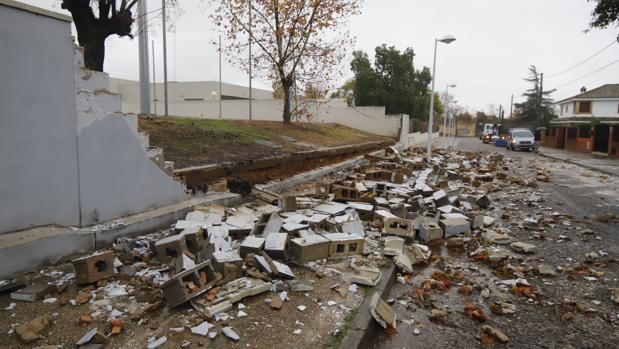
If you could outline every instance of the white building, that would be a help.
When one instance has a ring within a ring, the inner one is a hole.
[[[198,112],[199,106],[207,102],[215,102],[220,100],[227,101],[249,101],[249,90],[247,87],[226,83],[222,83],[220,97],[219,90],[219,81],[198,81],[184,82],[170,81],[168,84],[168,93],[169,115],[180,116],[184,116],[192,109],[191,116],[205,116],[204,111]],[[140,102],[139,81],[110,78],[111,92],[121,95],[123,112],[139,114],[140,110]],[[152,112],[158,115],[164,115],[164,83],[151,84],[150,96],[153,98],[151,109]],[[273,99],[273,91],[252,88],[252,100],[269,100]],[[218,114],[218,107],[216,111]]]
[[[619,144],[619,84],[607,84],[589,91],[583,87],[579,94],[557,102],[559,118],[551,121],[542,141],[544,145],[562,149],[584,152],[593,152],[611,157],[617,157]]]

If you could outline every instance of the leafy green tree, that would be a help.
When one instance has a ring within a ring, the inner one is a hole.
[[[354,99],[354,93],[356,81],[354,78],[348,80],[339,88],[331,94],[331,98],[344,98],[349,106],[353,105]]]
[[[615,0],[586,0],[589,2],[595,2],[596,5],[592,13],[592,19],[590,23],[591,28],[595,28],[604,29],[609,27],[610,25],[615,24],[615,26],[619,25],[619,1]]]
[[[355,106],[385,106],[387,114],[407,114],[415,119],[426,120],[428,115],[431,95],[428,88],[432,78],[430,71],[426,66],[421,70],[414,69],[414,51],[411,47],[401,51],[392,46],[381,45],[375,48],[375,59],[373,67],[366,53],[359,51],[354,52],[351,68],[355,75],[355,82],[353,92]],[[439,98],[435,98],[435,108],[436,114],[441,114],[444,109]]]
[[[523,97],[525,97],[525,101],[521,103],[516,103],[515,106],[518,112],[514,117],[515,121],[522,123],[527,123],[535,125],[535,127],[543,126],[547,126],[549,121],[556,117],[553,105],[553,101],[549,96],[556,90],[548,90],[544,91],[540,81],[540,77],[535,66],[531,65],[529,69],[531,75],[523,80],[531,83],[533,87],[523,93]]]

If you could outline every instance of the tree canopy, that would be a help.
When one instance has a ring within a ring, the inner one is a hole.
[[[605,29],[614,24],[615,26],[619,25],[619,1],[615,0],[587,0],[587,1],[596,3],[595,7],[592,13],[592,17],[590,25],[593,28]]]
[[[430,103],[430,92],[428,88],[432,78],[429,68],[425,67],[417,71],[414,66],[415,51],[411,48],[401,51],[392,46],[381,45],[375,48],[375,57],[373,66],[366,52],[354,51],[351,63],[351,68],[354,74],[353,95],[354,104],[358,106],[385,106],[387,114],[407,114],[413,118],[421,120],[427,120]],[[440,115],[444,109],[439,98],[435,98],[435,113]]]
[[[212,9],[211,18],[224,34],[227,42],[223,50],[232,62],[249,72],[250,63],[255,75],[275,81],[280,85],[284,100],[283,121],[290,122],[293,111],[291,100],[291,90],[294,85],[303,92],[309,84],[318,84],[326,87],[337,75],[337,69],[352,41],[346,28],[346,22],[349,17],[359,12],[361,0],[293,0],[289,1],[273,0],[252,0],[250,6],[248,0],[207,0]],[[249,42],[250,37],[254,49],[251,63],[248,59]]]
[[[556,90],[543,90],[542,82],[535,66],[531,65],[529,68],[530,73],[529,77],[525,78],[524,80],[533,84],[532,88],[525,91],[522,96],[525,97],[525,101],[521,103],[516,103],[515,105],[517,112],[514,116],[514,121],[521,123],[527,123],[535,125],[535,127],[546,126],[550,120],[556,117],[553,101],[549,96]]]

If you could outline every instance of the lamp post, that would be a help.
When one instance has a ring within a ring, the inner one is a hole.
[[[434,109],[434,92],[436,77],[436,62],[437,48],[438,42],[448,44],[456,40],[454,36],[448,35],[440,39],[435,39],[434,56],[433,62],[432,77],[432,84],[431,93],[430,108],[429,117],[428,134],[427,157],[428,163],[431,163],[432,143],[433,117]]]
[[[458,85],[454,84],[448,84],[447,86],[446,84],[445,101],[445,106],[444,104],[445,110],[444,120],[443,135],[444,139],[446,136],[447,119],[448,115],[448,103],[449,105],[448,97],[449,99],[448,91],[450,87],[454,88]]]

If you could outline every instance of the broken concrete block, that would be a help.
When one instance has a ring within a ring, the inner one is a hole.
[[[296,196],[291,196],[287,195],[282,197],[279,201],[279,207],[284,210],[282,211],[285,212],[292,212],[297,210],[297,200]]]
[[[161,287],[164,293],[166,300],[171,308],[184,303],[202,294],[210,289],[217,282],[211,261],[207,261],[198,265],[194,269],[187,270],[174,276],[163,284]]]
[[[290,258],[301,263],[305,263],[311,261],[319,260],[328,258],[329,252],[330,241],[321,235],[315,234],[307,234],[299,238],[292,239],[290,242]]]
[[[42,337],[40,334],[45,328],[47,328],[51,320],[51,315],[45,315],[34,319],[28,322],[15,327],[15,331],[18,336],[20,340],[27,344],[32,342]]]
[[[419,238],[421,241],[428,242],[436,240],[439,240],[443,238],[443,232],[441,228],[435,223],[428,222],[424,222],[419,225]]]
[[[351,235],[340,233],[334,233],[330,234],[325,234],[322,236],[330,241],[329,248],[329,257],[342,257],[354,255],[359,255],[363,253],[364,244],[365,242],[364,238],[356,235]]]
[[[159,240],[155,244],[155,250],[158,258],[160,262],[165,263],[170,263],[174,259],[181,256],[186,250],[186,246],[185,239],[184,235],[178,234],[176,235],[172,235]]]
[[[317,182],[315,185],[315,196],[319,198],[328,198],[330,192],[331,184],[327,182]]]
[[[352,261],[351,264],[352,271],[350,275],[351,279],[349,280],[354,283],[369,286],[376,286],[379,282],[382,276],[382,272],[377,268],[373,268],[357,267]]]
[[[293,292],[311,292],[314,290],[314,286],[308,282],[307,281],[299,280],[292,280],[289,282],[290,286],[290,291]]]
[[[92,283],[104,279],[113,275],[114,273],[114,261],[116,257],[115,253],[112,251],[100,251],[102,252],[97,252],[88,256],[76,259],[72,261],[76,274],[76,284],[83,284]]]
[[[395,330],[396,328],[397,315],[389,305],[384,301],[380,298],[380,294],[377,292],[372,295],[370,303],[370,311],[372,316],[379,325],[385,329]]]
[[[281,263],[277,261],[273,260],[272,262],[274,267],[274,274],[279,277],[285,279],[291,279],[295,278],[295,276],[291,269],[285,264]]]
[[[469,221],[462,219],[444,219],[440,221],[440,224],[443,229],[444,233],[444,237],[447,238],[460,234],[465,233],[471,233]]]
[[[257,254],[257,255],[261,253],[264,247],[265,243],[265,239],[263,238],[250,235],[244,239],[240,246],[240,254],[241,258],[245,258],[249,254]]]
[[[556,272],[554,268],[546,264],[540,264],[537,266],[537,270],[540,275],[545,276],[555,276],[556,274]]]
[[[234,341],[239,341],[240,339],[239,335],[234,332],[231,327],[224,327],[222,330],[223,334],[230,339]]]
[[[488,336],[489,337],[502,343],[505,343],[509,341],[509,338],[501,331],[495,328],[488,325],[483,325],[480,330],[480,337]]]
[[[411,261],[412,265],[423,264],[428,262],[431,256],[431,251],[428,246],[423,245],[419,244],[413,244],[413,245],[405,247],[404,251],[407,255]]]
[[[537,250],[537,246],[535,245],[523,242],[512,242],[510,246],[514,251],[527,254],[536,252]]]
[[[335,186],[334,190],[335,194],[335,196],[334,200],[343,202],[350,201],[358,201],[359,199],[359,193],[357,189],[356,188],[340,186]]]
[[[490,207],[491,202],[487,195],[488,194],[485,194],[481,195],[475,196],[475,203],[481,208],[487,208],[489,205]]]
[[[443,206],[448,205],[450,204],[448,195],[446,191],[441,189],[442,190],[437,191],[432,194],[432,198],[437,206],[439,207]]]
[[[278,213],[274,212],[270,215],[270,216],[268,221],[263,231],[263,233],[261,237],[265,237],[270,233],[279,233],[284,222],[282,218],[280,217]]]
[[[204,233],[202,227],[191,227],[183,230],[180,234],[184,237],[187,250],[193,254],[199,253],[202,249],[205,243],[204,238]]]
[[[265,252],[272,258],[284,260],[286,256],[286,248],[287,244],[288,234],[284,233],[268,233],[266,236],[264,248]]]
[[[397,267],[401,269],[403,273],[409,274],[413,272],[412,263],[410,259],[407,254],[401,251],[401,252],[397,253],[395,257],[394,258],[394,262]]]
[[[33,302],[43,299],[45,295],[49,294],[55,291],[56,287],[52,284],[41,284],[37,285],[30,285],[25,288],[20,289],[11,293],[9,297],[13,300]]]
[[[405,239],[399,237],[393,236],[386,236],[384,242],[384,249],[383,251],[384,255],[389,256],[394,256],[396,255],[403,250],[405,241]]]
[[[82,336],[76,343],[77,348],[78,347],[87,347],[87,344],[102,344],[106,342],[107,338],[104,333],[101,332],[95,327]]]
[[[407,219],[399,218],[385,218],[384,221],[384,231],[385,235],[394,235],[402,237],[409,239],[414,239],[415,237],[414,222]]]

